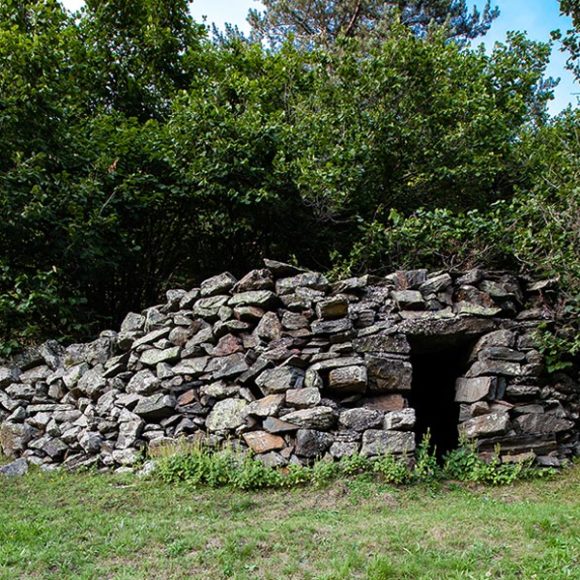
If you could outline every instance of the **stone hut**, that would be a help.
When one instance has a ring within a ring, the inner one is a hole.
[[[384,277],[363,276],[330,283],[324,275],[267,259],[264,268],[252,271],[238,281],[228,272],[203,281],[198,289],[167,291],[165,303],[126,316],[119,331],[105,331],[91,343],[62,347],[53,341],[29,350],[0,369],[0,447],[6,456],[23,457],[42,468],[91,466],[111,470],[135,465],[147,449],[181,438],[216,446],[227,440],[252,451],[269,466],[309,462],[318,457],[340,458],[357,452],[369,457],[385,453],[412,455],[421,437],[429,430],[440,455],[457,446],[460,435],[476,441],[480,454],[490,454],[498,445],[504,462],[533,457],[541,465],[557,466],[579,452],[580,387],[577,368],[550,377],[533,337],[540,323],[551,323],[555,290],[553,281],[530,281],[505,272],[454,272],[400,271]]]

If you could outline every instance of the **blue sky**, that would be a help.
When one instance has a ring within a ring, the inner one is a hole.
[[[507,32],[513,30],[525,31],[531,39],[548,41],[551,30],[558,28],[565,29],[570,26],[570,20],[560,17],[558,0],[495,0],[491,3],[500,7],[501,15],[493,24],[488,34],[481,40],[489,50],[496,41],[503,41]],[[247,31],[246,15],[250,8],[260,8],[261,4],[258,0],[194,0],[191,13],[199,20],[205,15],[209,24],[214,23],[220,27],[226,22],[238,25],[243,30]],[[552,113],[558,113],[570,103],[577,104],[580,96],[580,85],[574,82],[573,76],[564,68],[565,57],[555,46],[548,71],[549,76],[560,77],[561,81],[555,92],[555,98],[550,107]],[[62,0],[69,9],[76,9],[83,4],[82,0]],[[485,0],[473,0],[480,7],[485,4]]]

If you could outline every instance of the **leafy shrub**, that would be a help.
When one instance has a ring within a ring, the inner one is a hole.
[[[400,485],[412,482],[412,474],[409,468],[407,457],[398,458],[391,454],[387,454],[375,459],[373,463],[373,472],[380,475],[380,476],[385,482]]]
[[[195,487],[205,485],[213,488],[224,487],[246,490],[270,488],[292,488],[304,485],[323,487],[340,477],[374,476],[387,483],[397,485],[416,483],[432,483],[443,478],[494,485],[507,485],[517,480],[553,475],[554,470],[533,468],[530,462],[510,464],[501,462],[498,449],[490,462],[483,461],[477,454],[475,442],[462,438],[459,447],[445,456],[443,468],[439,467],[428,432],[418,447],[414,462],[407,457],[387,454],[371,459],[358,454],[342,458],[337,462],[324,459],[315,461],[312,466],[293,465],[280,469],[266,466],[261,460],[248,452],[236,449],[229,443],[218,449],[184,443],[178,443],[157,451],[158,464],[155,474],[167,483],[185,482]]]
[[[359,454],[354,454],[349,456],[343,456],[338,463],[341,474],[348,476],[371,472],[373,467],[372,460]]]
[[[431,435],[428,430],[417,448],[415,465],[413,466],[412,476],[415,481],[424,482],[429,482],[434,481],[440,478],[441,472],[437,460],[435,448],[431,446]]]
[[[466,481],[490,485],[509,485],[518,480],[549,477],[557,473],[553,468],[541,469],[533,467],[533,459],[511,463],[502,462],[500,455],[500,447],[496,447],[490,461],[484,461],[477,453],[477,443],[462,436],[458,448],[448,453],[444,459],[443,473],[446,477],[457,480]]]

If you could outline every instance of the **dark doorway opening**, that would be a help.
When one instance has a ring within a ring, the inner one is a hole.
[[[431,434],[431,443],[436,449],[437,458],[441,459],[448,451],[457,448],[458,440],[459,404],[454,401],[456,380],[467,371],[468,361],[473,345],[473,340],[454,341],[437,344],[437,338],[432,338],[429,344],[419,341],[411,341],[411,361],[413,368],[412,388],[409,403],[415,409],[417,419],[416,426],[417,442],[421,441],[428,430]]]

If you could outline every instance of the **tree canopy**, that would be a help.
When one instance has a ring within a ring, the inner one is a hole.
[[[260,39],[267,39],[274,47],[285,41],[290,35],[297,44],[304,46],[331,46],[341,37],[371,38],[381,40],[388,36],[392,24],[398,19],[417,36],[424,37],[435,26],[444,27],[448,37],[458,40],[472,39],[485,33],[499,14],[498,8],[492,9],[488,0],[482,12],[475,5],[470,9],[465,0],[362,0],[263,0],[264,10],[250,10],[249,21],[255,34]]]

